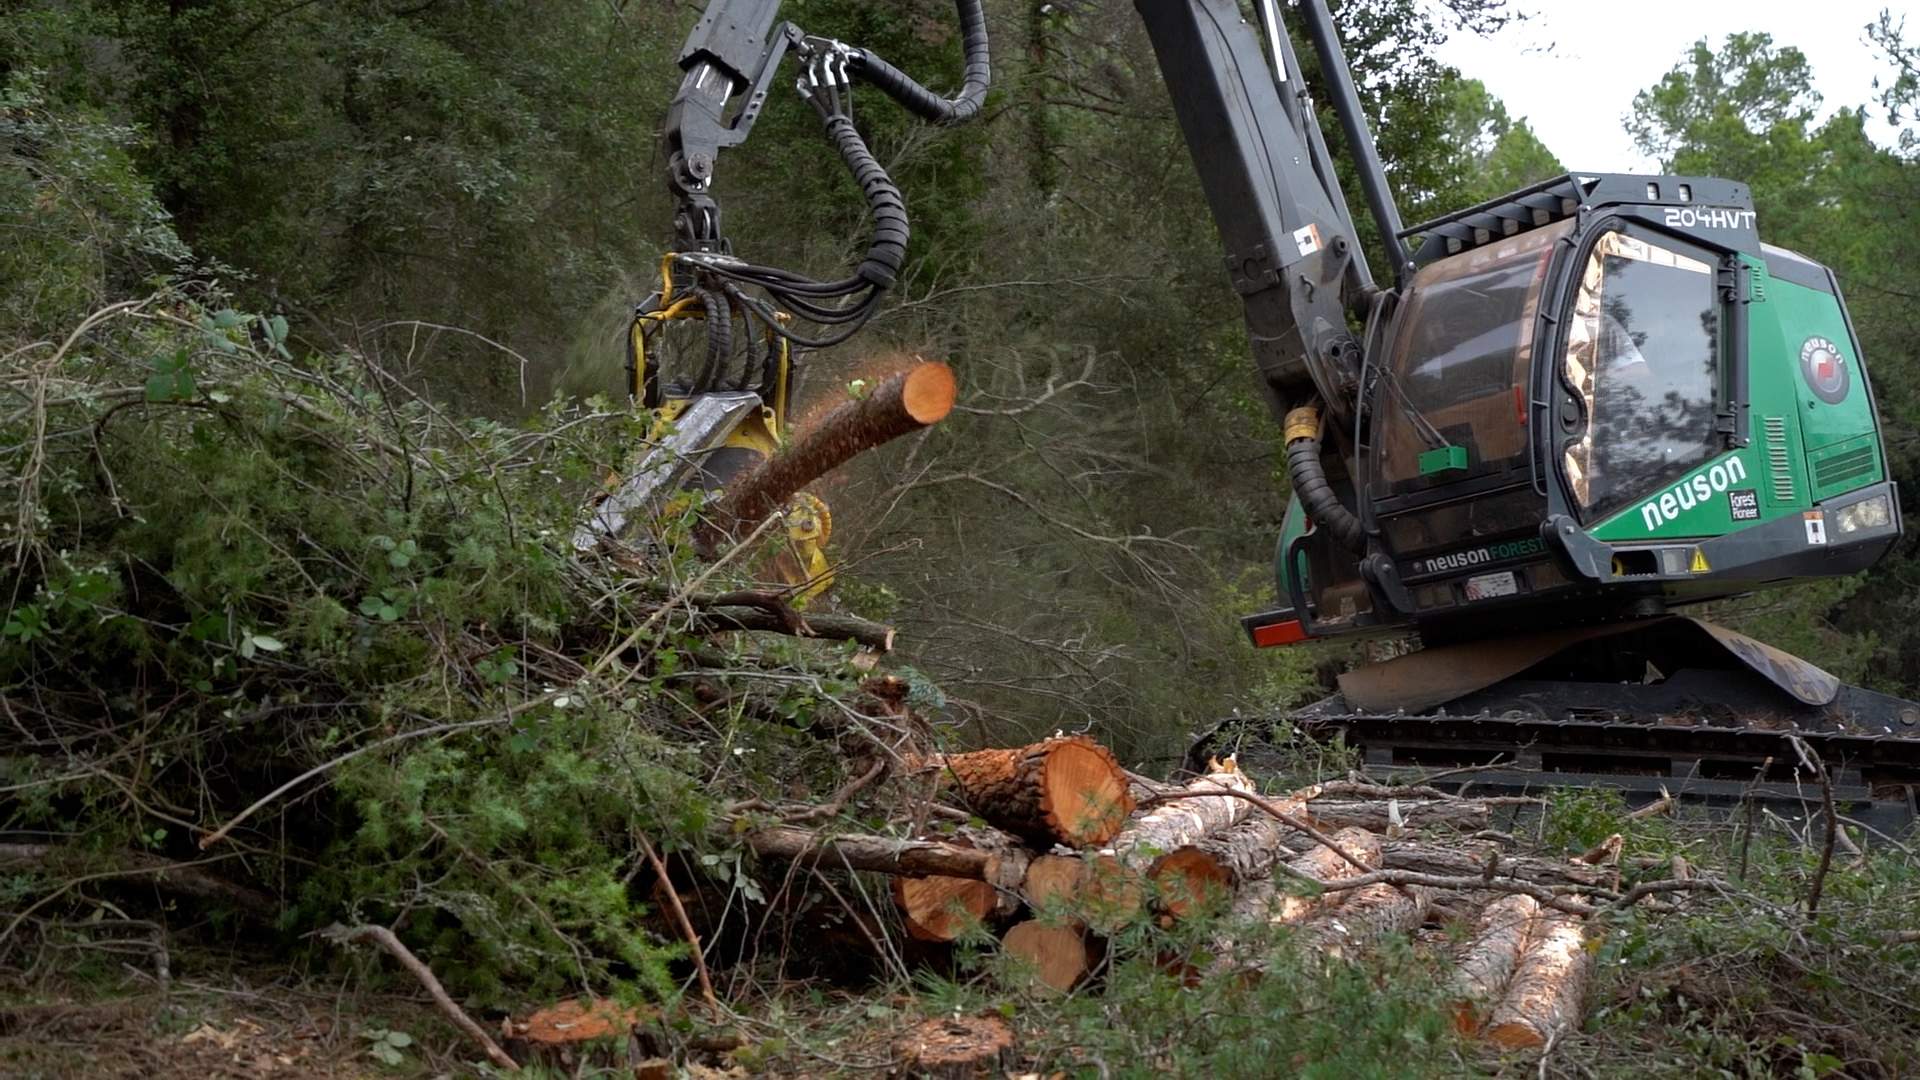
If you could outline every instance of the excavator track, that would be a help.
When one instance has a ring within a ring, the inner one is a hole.
[[[1892,835],[1920,819],[1920,704],[1846,684],[1796,658],[1776,653],[1757,665],[1751,640],[1694,620],[1668,620],[1606,630],[1541,659],[1530,641],[1526,669],[1435,705],[1410,688],[1399,708],[1370,707],[1397,696],[1381,689],[1397,676],[1364,670],[1338,693],[1283,718],[1300,735],[1356,749],[1370,774],[1384,778],[1426,779],[1506,793],[1537,793],[1551,788],[1596,787],[1618,790],[1632,806],[1671,794],[1685,803],[1728,811],[1750,803],[1795,820],[1819,808],[1823,792],[1794,744],[1796,739],[1826,765],[1838,813]],[[1224,752],[1228,741],[1257,744],[1274,726],[1237,718],[1218,727],[1194,747],[1197,754]],[[1647,649],[1660,649],[1672,673],[1635,681],[1617,678],[1622,660],[1641,665]],[[1502,645],[1468,647],[1483,661]],[[1459,664],[1444,648],[1427,657]],[[1611,672],[1595,667],[1596,656],[1611,661]],[[1487,671],[1504,670],[1496,659]]]

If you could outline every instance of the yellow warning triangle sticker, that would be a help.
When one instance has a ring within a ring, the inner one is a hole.
[[[1689,571],[1696,574],[1709,572],[1710,568],[1702,549],[1696,547],[1693,551]]]

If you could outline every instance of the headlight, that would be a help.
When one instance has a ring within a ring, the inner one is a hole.
[[[1847,534],[1866,529],[1885,527],[1891,523],[1891,505],[1889,497],[1883,494],[1842,507],[1834,512],[1835,524],[1840,533]]]

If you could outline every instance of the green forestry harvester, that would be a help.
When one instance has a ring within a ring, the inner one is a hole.
[[[1504,765],[1474,773],[1478,784],[1609,784],[1643,796],[1663,788],[1704,799],[1798,798],[1803,751],[1829,764],[1837,799],[1885,817],[1909,818],[1920,769],[1920,706],[1847,685],[1812,664],[1680,611],[1687,605],[1871,567],[1899,538],[1902,525],[1864,362],[1834,275],[1819,263],[1761,242],[1751,195],[1741,182],[1707,177],[1572,173],[1412,227],[1403,227],[1324,0],[1260,0],[1250,22],[1236,0],[1136,0],[1225,249],[1226,280],[1243,301],[1255,374],[1283,429],[1293,494],[1275,556],[1280,607],[1244,620],[1255,646],[1366,636],[1418,639],[1420,649],[1340,676],[1340,692],[1292,718],[1312,731],[1343,734],[1378,770]],[[935,124],[963,123],[979,113],[990,80],[983,0],[957,0],[966,76],[955,98],[932,92],[868,49],[813,36],[778,18],[779,0],[712,0],[680,55],[684,78],[662,131],[669,185],[679,204],[667,288],[638,311],[634,394],[648,405],[687,412],[706,395],[754,395],[751,404],[783,411],[788,350],[843,342],[869,318],[901,268],[909,229],[903,201],[852,122],[852,91],[864,83]],[[828,282],[736,257],[711,189],[718,152],[747,138],[782,61],[791,57],[805,98],[870,202],[874,239],[854,274]],[[1378,278],[1363,253],[1285,22],[1296,20],[1311,45],[1386,255]],[[646,347],[667,313],[703,319],[705,346],[697,373],[646,369]],[[765,438],[714,427],[675,435],[703,448],[751,450]]]

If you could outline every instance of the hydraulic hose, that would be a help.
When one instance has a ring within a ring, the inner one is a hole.
[[[873,234],[865,257],[857,270],[857,275],[879,288],[891,288],[904,262],[910,232],[908,218],[901,192],[872,154],[848,117],[843,114],[833,114],[825,118],[827,132],[866,198],[873,218]]]
[[[959,93],[952,99],[945,98],[921,84],[868,49],[858,48],[852,52],[850,67],[854,73],[924,119],[945,126],[961,124],[973,119],[981,111],[991,80],[991,69],[984,0],[955,0],[962,33],[965,62],[963,84]]]
[[[1288,476],[1309,517],[1320,527],[1328,529],[1343,546],[1356,553],[1364,552],[1364,531],[1358,517],[1342,504],[1327,480],[1321,456],[1320,415],[1318,406],[1310,405],[1290,410],[1283,423]]]

